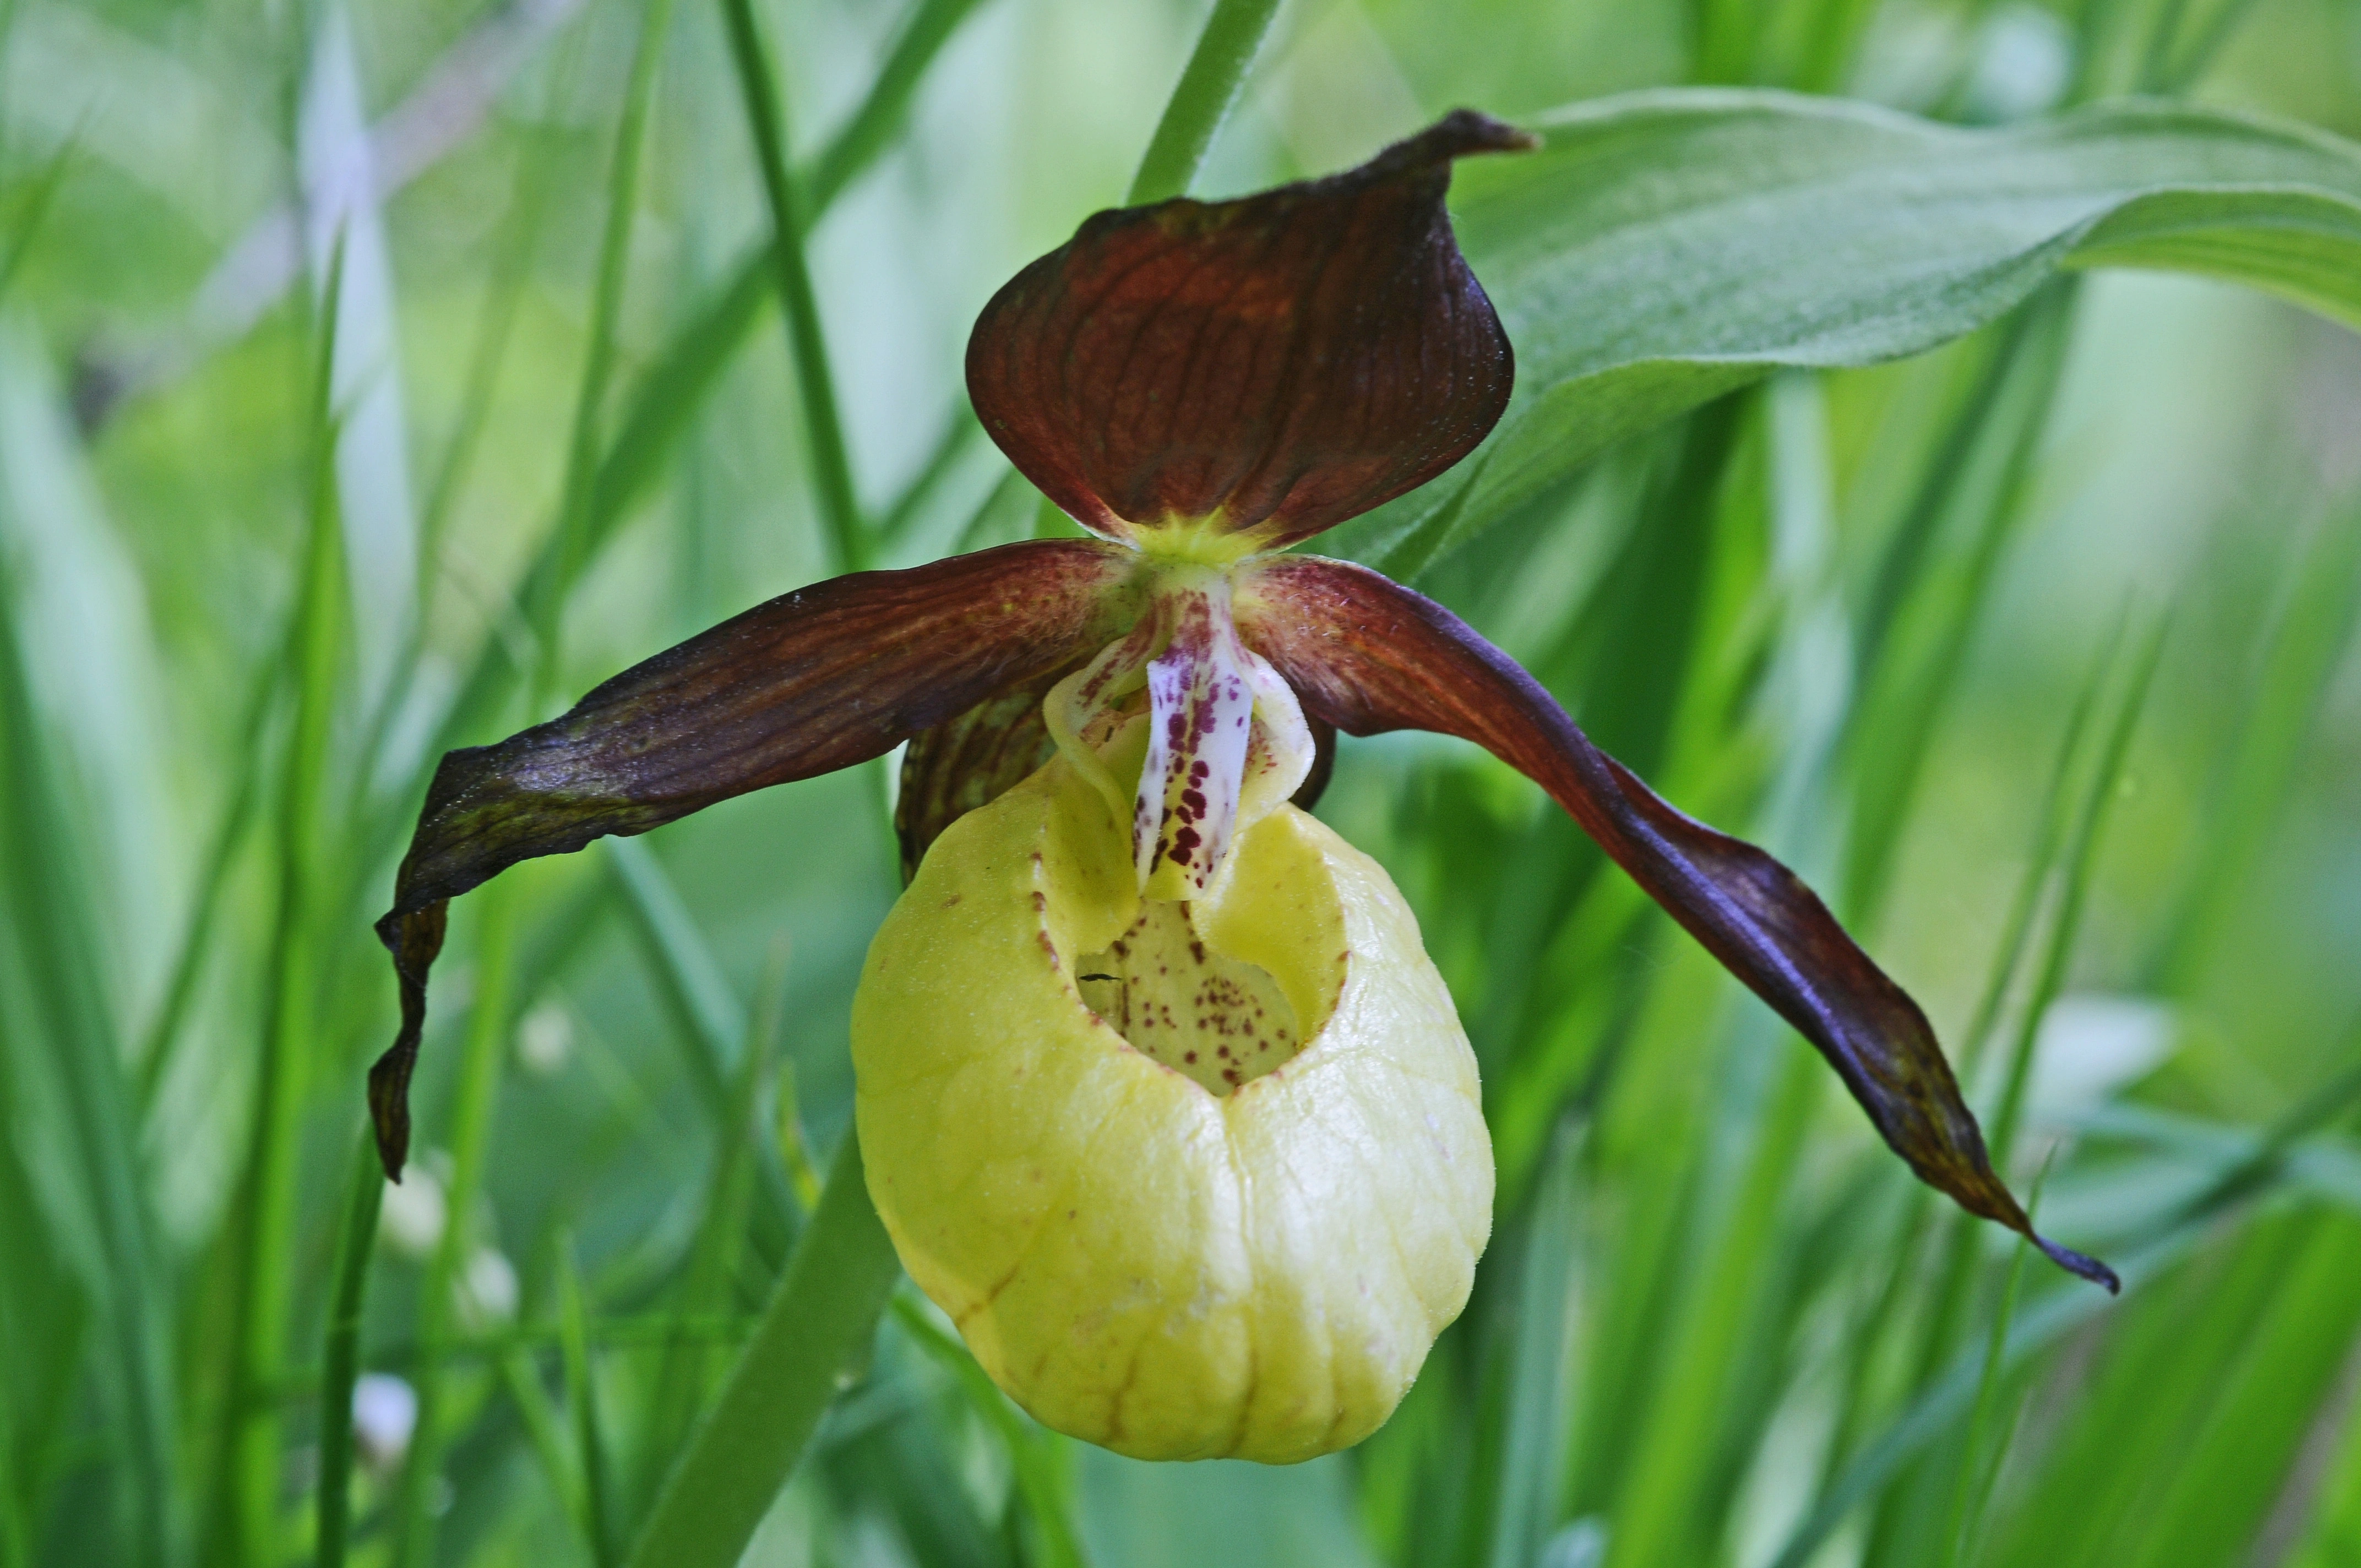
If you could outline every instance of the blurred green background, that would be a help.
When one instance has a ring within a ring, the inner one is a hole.
[[[765,196],[720,6],[597,0],[0,0],[0,1563],[310,1562],[320,1476],[349,1475],[352,1562],[402,1564],[616,1562],[770,1290],[850,1108],[844,1018],[863,950],[897,886],[884,764],[743,798],[642,839],[526,868],[457,905],[418,1081],[415,1174],[383,1197],[358,1332],[357,1455],[319,1417],[368,1063],[391,1036],[391,977],[370,933],[435,754],[548,717],[602,677],[741,608],[840,569],[811,400],[832,399],[871,559],[897,566],[1033,532],[1037,507],[966,413],[959,370],[968,323],[1007,275],[1123,193],[1206,13],[1194,0],[811,0],[763,6],[827,365],[774,306]],[[2115,271],[2062,280],[1949,347],[1872,368],[1786,372],[1627,442],[1415,578],[1532,666],[1596,736],[1679,804],[1788,858],[1930,1012],[2044,1228],[2125,1268],[2114,1303],[1926,1199],[1807,1050],[1599,862],[1537,790],[1463,744],[1412,734],[1345,744],[1322,815],[1385,863],[1412,901],[1483,1062],[1503,1189],[1477,1295],[1392,1423],[1356,1451],[1296,1468],[1139,1464],[1041,1432],[992,1391],[908,1288],[749,1552],[761,1564],[2298,1564],[2361,1565],[2361,338],[2227,282]],[[2361,136],[2361,7],[2347,1],[1291,0],[1194,189],[1219,195],[1346,165],[1457,104],[1511,119],[1635,89],[1727,83],[1835,93],[1974,126],[2144,91]]]

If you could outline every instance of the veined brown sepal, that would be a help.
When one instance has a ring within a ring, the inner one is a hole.
[[[1463,109],[1345,173],[1215,203],[1182,199],[1093,215],[1068,244],[1027,266],[987,304],[969,342],[966,379],[978,417],[1016,466],[1082,524],[1111,539],[1171,534],[1206,561],[1230,560],[1308,537],[1428,481],[1473,450],[1505,410],[1513,379],[1512,350],[1489,302],[1459,252],[1444,203],[1454,159],[1537,145],[1528,134]]]
[[[760,605],[601,684],[566,715],[488,747],[456,750],[442,759],[398,876],[394,906],[376,927],[396,961],[404,1016],[395,1042],[371,1070],[371,1108],[385,1167],[397,1177],[407,1151],[406,1089],[423,1025],[427,972],[441,944],[444,904],[520,861],[579,850],[601,836],[637,834],[741,794],[863,762],[1003,692],[1068,665],[1132,620],[1138,556],[1095,540],[1016,543],[903,571],[854,574],[818,584]]]

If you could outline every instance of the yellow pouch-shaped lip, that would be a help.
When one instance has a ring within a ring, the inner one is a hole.
[[[1299,1461],[1358,1442],[1392,1412],[1439,1332],[1463,1309],[1489,1227],[1493,1172],[1474,1058],[1408,908],[1382,870],[1307,814],[1283,806],[1247,828],[1220,883],[1184,909],[1214,979],[1263,976],[1270,1016],[1290,1014],[1299,1032],[1277,1047],[1278,1064],[1220,1093],[1223,1078],[1169,1065],[1190,1018],[1138,1049],[1084,995],[1113,1010],[1105,980],[1080,981],[1142,916],[1128,835],[1098,793],[1060,760],[943,834],[873,943],[851,1018],[858,1115],[872,1195],[912,1277],[949,1314],[993,1379],[1045,1424],[1136,1457]]]

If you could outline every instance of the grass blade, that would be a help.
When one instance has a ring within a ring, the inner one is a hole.
[[[552,532],[522,576],[514,598],[530,624],[545,616],[544,604],[566,598],[653,483],[761,315],[776,274],[770,244],[739,262],[727,283],[669,339],[636,384],[593,481],[578,534],[568,540]],[[924,0],[869,93],[811,169],[807,217],[814,220],[874,160],[901,122],[925,70],[979,0]],[[480,739],[523,666],[507,638],[488,637],[423,761],[426,768],[445,750]],[[395,807],[379,817],[370,837],[370,863],[383,861],[425,782],[423,773],[395,794]]]
[[[788,161],[785,124],[777,79],[767,60],[751,0],[723,0],[731,50],[773,225],[770,258],[785,317],[806,431],[815,497],[839,572],[861,571],[868,563],[869,543],[854,485],[836,400],[826,340],[804,245],[808,226]]]
[[[1969,1543],[2004,1453],[1996,1452],[1988,1463],[1982,1458],[1988,1433],[1998,1415],[2002,1396],[2002,1366],[2028,1245],[2021,1237],[2012,1248],[2011,1261],[1987,1343],[1975,1403],[1960,1451],[1950,1508],[1940,1543],[1943,1568],[1955,1568],[1969,1552]],[[2028,1215],[2037,1217],[2038,1182],[2028,1196]]]
[[[560,1339],[578,1448],[578,1462],[583,1479],[581,1501],[584,1530],[595,1568],[614,1568],[620,1558],[614,1533],[612,1505],[609,1494],[607,1449],[591,1354],[588,1314],[569,1238],[560,1236],[557,1246]]]
[[[2131,1245],[2118,1267],[2126,1298],[2195,1249],[2227,1212],[2261,1200],[2285,1182],[2289,1153],[2299,1142],[2361,1102],[2361,1065],[2336,1074],[2277,1119],[2253,1148],[2227,1160],[2201,1190]],[[1981,1365],[1962,1358],[1938,1378],[1925,1380],[1904,1409],[1845,1461],[1785,1540],[1771,1568],[1806,1568],[1853,1509],[1872,1497],[1965,1413],[1981,1378]],[[2007,1337],[2003,1374],[2108,1309],[2110,1299],[2096,1291],[2064,1284],[2045,1294],[2015,1321]]]
[[[2112,641],[2097,660],[2070,714],[2037,817],[2036,836],[2003,926],[2003,936],[1969,1027],[1959,1037],[1958,1069],[1967,1080],[2017,977],[2046,890],[2050,884],[2068,823],[2068,787],[2086,728],[2115,654]],[[1869,1381],[1882,1348],[1894,1331],[1905,1299],[1918,1276],[1922,1252],[1935,1212],[1932,1190],[1912,1182],[1893,1240],[1883,1284],[1848,1337],[1859,1349],[1847,1362],[1844,1382],[1820,1479],[1824,1487],[1838,1464],[1853,1456],[1861,1423],[1869,1415]]]
[[[2131,740],[2142,717],[2169,627],[2160,620],[2134,664],[2094,770],[2090,791],[2079,808],[2062,861],[2063,877],[2057,913],[2032,992],[2012,1045],[2002,1098],[1991,1120],[1990,1150],[1996,1166],[2004,1169],[2012,1154],[2022,1116],[2040,1020],[2063,987],[2068,964],[2080,932],[2098,846],[2103,839],[2110,806],[2121,795]]]
[[[807,221],[814,220],[892,144],[928,66],[959,27],[977,9],[981,0],[920,0],[898,35],[866,97],[806,170],[798,173],[807,207]]]
[[[1280,0],[1218,0],[1167,105],[1128,192],[1127,206],[1159,202],[1185,193],[1203,162],[1213,137],[1241,93],[1245,78],[1276,16]]]
[[[182,1506],[174,1460],[173,1368],[166,1330],[173,1300],[148,1203],[132,1098],[122,1074],[85,867],[56,747],[51,744],[27,668],[11,549],[0,539],[0,841],[9,846],[6,875],[0,875],[0,1049],[5,1049],[11,1124],[2,1128],[30,1168],[49,1167],[50,1179],[28,1184],[36,1206],[0,1229],[13,1235],[39,1228],[86,1293],[96,1332],[92,1357],[62,1365],[53,1408],[62,1411],[80,1376],[91,1376],[105,1422],[103,1451],[114,1473],[107,1497],[115,1549],[131,1561],[171,1563],[181,1558]],[[65,1434],[33,1432],[42,1469]],[[71,1357],[78,1335],[42,1352]],[[51,1406],[42,1398],[16,1415]]]
[[[629,1561],[636,1568],[731,1568],[797,1462],[831,1399],[858,1375],[900,1270],[893,1246],[869,1200],[857,1137],[849,1128],[833,1160],[823,1195],[758,1325],[707,1420],[667,1481]]]
[[[516,178],[498,253],[494,258],[453,431],[430,488],[420,525],[420,561],[423,580],[434,572],[447,525],[470,473],[486,428],[522,299],[533,274],[532,265],[543,229],[554,172],[554,148],[542,137],[528,149]],[[428,582],[421,580],[421,603],[423,607]],[[375,755],[374,744],[363,754]]]
[[[1826,1068],[1801,1042],[1790,1038],[1736,1199],[1703,1243],[1700,1277],[1684,1292],[1661,1375],[1645,1403],[1646,1411],[1609,1526],[1608,1561],[1610,1568],[1697,1560],[1710,1550],[1719,1520],[1697,1506],[1713,1489],[1703,1484],[1717,1460],[1752,1314],[1749,1308],[1776,1270],[1771,1252],[1781,1237],[1777,1216],[1826,1078]]]
[[[742,1255],[752,1194],[752,1166],[762,1145],[755,1110],[759,1089],[776,1052],[785,1015],[787,947],[783,938],[773,948],[755,1014],[735,1070],[726,1114],[717,1124],[717,1147],[706,1203],[675,1305],[680,1328],[666,1346],[646,1419],[642,1451],[642,1499],[651,1501],[693,1424],[710,1387],[711,1347],[690,1331],[692,1322],[727,1310]]]
[[[2090,880],[2110,806],[2121,795],[2126,757],[2163,646],[2167,624],[2160,620],[2134,660],[2077,812],[2061,860],[2060,886],[2038,968],[2011,1044],[1999,1104],[1986,1120],[1988,1147],[1995,1169],[2007,1170],[2019,1129],[2041,1021],[2060,991],[2079,938]],[[1976,1290],[1982,1236],[1974,1226],[1954,1223],[1949,1232],[1949,1247],[1916,1356],[1916,1387],[1924,1387],[1955,1356]],[[1897,1537],[1925,1517],[1919,1486],[1934,1484],[1923,1472],[1884,1497],[1872,1532],[1872,1552],[1904,1551]]]
[[[2053,287],[2028,306],[2005,341],[1989,400],[1980,389],[1956,419],[1886,562],[1856,656],[1856,683],[1861,694],[1847,745],[1853,758],[1855,805],[1841,886],[1848,920],[1858,926],[1872,922],[1891,882],[1892,863],[1929,751],[1988,601],[2000,564],[2026,511],[2033,470],[2071,335],[2077,290],[2070,283]],[[1961,521],[1964,539],[1954,556],[1936,561],[1932,545],[1913,541],[1963,493],[1979,512]]]
[[[590,323],[589,342],[577,396],[555,540],[560,581],[577,579],[588,557],[584,520],[598,469],[599,428],[616,358],[616,332],[622,302],[648,113],[672,10],[672,0],[650,0],[643,16],[613,150]],[[539,687],[528,704],[536,717],[549,701],[557,677],[564,595],[552,595],[535,607],[540,616],[533,625],[541,648]]]
[[[891,550],[899,543],[983,431],[970,407],[962,400],[925,463],[878,521],[880,549]]]
[[[143,1112],[152,1108],[169,1073],[197,986],[216,936],[218,913],[240,839],[260,795],[263,768],[257,762],[241,769],[201,866],[196,894],[170,968],[164,993],[140,1050],[138,1096]],[[236,755],[257,760],[266,752],[264,729],[288,665],[285,658],[272,658],[258,671],[238,729],[242,739]]]
[[[748,1016],[662,862],[643,840],[634,838],[612,838],[599,841],[662,996],[693,1049],[689,1058],[693,1077],[716,1110],[726,1104],[739,1051],[748,1036]]]
[[[280,1429],[273,1397],[289,1326],[291,1269],[299,1192],[301,1122],[316,1037],[313,999],[319,964],[315,921],[324,798],[343,654],[349,637],[336,459],[342,428],[332,403],[344,254],[340,245],[332,258],[322,301],[311,397],[312,452],[306,544],[287,645],[294,703],[278,781],[273,839],[276,881],[262,1021],[231,1281],[232,1323],[208,1544],[210,1560],[244,1563],[278,1553]]]
[[[1579,1224],[1584,1189],[1578,1135],[1563,1136],[1541,1176],[1525,1233],[1506,1376],[1507,1385],[1501,1457],[1492,1499],[1490,1568],[1517,1568],[1534,1562],[1557,1517],[1571,1411],[1568,1366],[1583,1283]]]

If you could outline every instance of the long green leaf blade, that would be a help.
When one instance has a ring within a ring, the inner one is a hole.
[[[2200,272],[2267,289],[2346,323],[2361,323],[2361,148],[2314,130],[2213,111],[2147,103],[2112,104],[2021,127],[1968,131],[1850,104],[1763,91],[1652,91],[1579,105],[1542,118],[1543,151],[1463,170],[1456,210],[1463,246],[1518,345],[1519,399],[1484,449],[1453,476],[1354,526],[1351,550],[1401,576],[1543,494],[1614,444],[1783,366],[1861,366],[1927,350],[1996,319],[2064,269],[2120,265]]]

